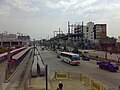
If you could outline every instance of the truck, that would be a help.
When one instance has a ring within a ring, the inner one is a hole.
[[[117,72],[119,70],[119,66],[114,63],[110,62],[100,61],[98,63],[97,61],[97,66],[98,64],[99,68],[113,72]]]

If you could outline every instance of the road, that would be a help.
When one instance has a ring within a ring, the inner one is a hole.
[[[111,72],[97,68],[99,67],[93,62],[95,61],[82,61],[81,59],[81,64],[78,66],[73,66],[61,61],[62,60],[56,57],[57,54],[55,52],[51,51],[43,50],[45,51],[40,51],[41,53],[41,55],[43,59],[45,64],[48,64],[49,72],[50,74],[56,71],[59,72],[59,71],[62,72],[73,72],[75,73],[82,72],[98,80],[99,81],[100,81],[109,86],[113,89],[111,90],[118,90],[118,86],[120,85],[120,71],[116,73]]]

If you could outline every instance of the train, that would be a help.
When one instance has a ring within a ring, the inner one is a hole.
[[[13,56],[25,49],[26,49],[26,47],[23,47],[13,50],[10,52],[12,56]],[[7,58],[7,54],[9,53],[6,52],[1,54],[0,55],[0,63],[6,60]]]
[[[8,62],[8,68],[10,68],[17,67],[28,53],[30,51],[31,47],[29,47],[27,48],[13,56]]]

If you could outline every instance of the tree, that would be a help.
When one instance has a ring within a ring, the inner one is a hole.
[[[75,46],[72,52],[75,53],[79,53],[77,46],[76,48]]]

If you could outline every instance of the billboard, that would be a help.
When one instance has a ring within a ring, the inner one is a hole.
[[[94,35],[95,33],[94,37],[95,35],[95,39],[106,38],[106,24],[96,24],[94,27]]]

